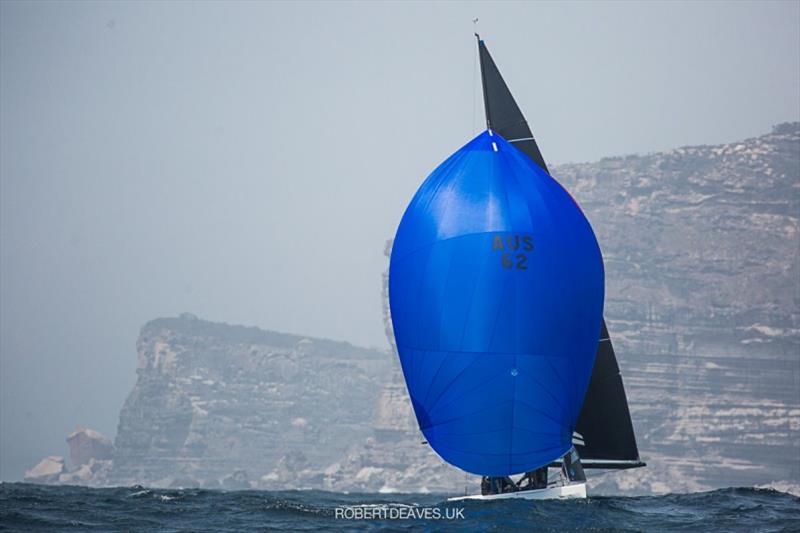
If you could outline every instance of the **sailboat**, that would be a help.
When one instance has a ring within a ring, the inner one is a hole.
[[[526,121],[484,43],[477,34],[487,129],[454,153],[429,175],[412,199],[399,224],[390,258],[389,295],[391,316],[399,358],[414,413],[427,444],[446,461],[464,471],[482,476],[481,493],[458,498],[481,499],[522,498],[586,498],[585,468],[621,469],[645,466],[640,460],[620,372],[603,315],[605,281],[602,255],[591,225],[572,196],[552,176]]]

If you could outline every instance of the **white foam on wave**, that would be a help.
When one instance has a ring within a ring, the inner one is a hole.
[[[774,481],[768,484],[758,485],[754,488],[761,489],[769,489],[789,494],[800,498],[800,485],[786,481]]]

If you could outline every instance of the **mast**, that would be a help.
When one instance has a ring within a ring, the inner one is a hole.
[[[577,423],[573,441],[579,453],[584,468],[624,469],[645,466],[640,460],[623,383],[606,324],[603,319],[592,376]],[[476,32],[478,44],[487,128],[496,132],[529,157],[546,172],[550,173],[525,117],[519,108],[482,39]],[[552,465],[561,465],[560,460]]]

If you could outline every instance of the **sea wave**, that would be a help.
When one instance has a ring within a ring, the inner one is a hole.
[[[137,486],[99,489],[7,483],[0,484],[0,529],[11,531],[40,531],[58,529],[77,531],[164,530],[203,531],[299,530],[304,531],[377,531],[420,528],[429,530],[454,531],[606,530],[611,531],[751,531],[800,530],[800,499],[797,495],[797,485],[786,482],[777,482],[758,487],[719,489],[705,492],[632,497],[614,496],[591,497],[585,500],[541,501],[512,500],[448,502],[445,495],[427,494],[336,493],[320,491],[227,491],[196,489],[157,489]],[[419,518],[423,513],[359,513],[355,515],[371,519],[342,519],[335,509],[343,507],[377,509],[461,508],[464,513],[447,515],[458,518],[433,521]],[[377,516],[418,517],[404,520],[373,519]]]

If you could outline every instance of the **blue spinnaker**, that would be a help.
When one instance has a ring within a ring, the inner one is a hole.
[[[593,367],[603,312],[604,280],[602,257],[591,226],[569,193],[535,163],[494,132],[485,131],[451,156],[426,179],[406,210],[396,234],[391,257],[389,287],[392,321],[402,367],[419,426],[432,448],[446,461],[470,473],[493,476],[508,475],[532,470],[564,455],[571,446],[571,439]]]

